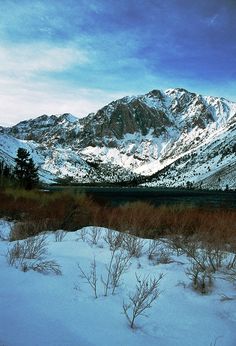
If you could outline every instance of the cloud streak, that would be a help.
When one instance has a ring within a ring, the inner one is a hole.
[[[0,73],[6,75],[10,75],[12,74],[19,75],[19,73],[24,76],[26,74],[39,74],[43,72],[49,72],[62,71],[77,65],[82,65],[88,63],[89,59],[85,52],[70,46],[62,47],[49,45],[48,43],[33,43],[29,44],[19,44],[0,46]]]
[[[120,93],[111,92],[108,90],[77,88],[72,88],[66,84],[51,81],[49,82],[42,82],[35,84],[30,81],[15,81],[13,82],[8,79],[0,81],[0,96],[1,100],[0,107],[0,115],[1,125],[4,126],[12,125],[20,121],[44,114],[61,114],[67,112],[74,114],[80,117],[88,115],[88,109],[91,112],[96,111],[105,104],[124,95]]]

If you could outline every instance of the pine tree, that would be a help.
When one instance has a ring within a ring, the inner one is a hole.
[[[26,189],[31,189],[38,184],[39,179],[38,176],[38,169],[35,165],[32,159],[33,158],[29,158],[28,165],[26,173]]]
[[[1,161],[0,164],[0,186],[6,186],[12,183],[14,180],[12,172],[9,166],[6,166],[8,165],[3,162],[5,161]]]
[[[15,159],[16,165],[14,171],[15,176],[21,186],[27,189],[31,189],[35,186],[36,186],[39,180],[38,175],[38,169],[35,165],[32,159],[31,157],[30,159],[30,154],[27,150],[23,148],[19,148],[17,152],[17,156]]]

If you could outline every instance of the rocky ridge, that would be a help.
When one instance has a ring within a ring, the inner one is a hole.
[[[29,149],[40,168],[42,178],[46,181],[55,181],[58,177],[79,182],[121,182],[135,181],[152,186],[191,186],[207,188],[236,188],[236,103],[227,100],[222,98],[199,95],[180,88],[163,91],[154,90],[144,95],[127,97],[111,102],[96,113],[92,113],[80,120],[68,113],[61,115],[44,115],[28,121],[24,121],[12,127],[0,129],[0,157],[11,162],[16,153],[8,147],[16,148],[24,145]]]

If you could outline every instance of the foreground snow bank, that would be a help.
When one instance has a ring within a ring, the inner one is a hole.
[[[131,257],[129,269],[122,276],[122,284],[117,289],[114,296],[110,291],[106,298],[103,294],[104,290],[100,277],[106,277],[106,269],[111,257],[111,251],[104,237],[109,231],[105,229],[88,227],[73,233],[64,233],[56,240],[55,235],[48,233],[47,238],[48,256],[56,261],[61,266],[62,276],[43,275],[34,271],[23,272],[16,268],[8,266],[5,255],[9,247],[14,246],[6,240],[0,240],[0,345],[9,346],[32,346],[51,345],[55,346],[126,345],[194,346],[211,345],[231,346],[235,345],[236,335],[235,329],[236,323],[236,300],[221,300],[222,295],[236,298],[236,292],[232,284],[217,276],[212,294],[202,296],[191,289],[189,280],[186,276],[185,272],[189,259],[183,255],[179,257],[171,254],[171,262],[164,264],[149,260],[146,252],[149,241],[145,240],[140,258]],[[158,278],[161,272],[164,276],[160,283],[160,296],[146,312],[148,317],[142,316],[137,319],[136,329],[132,330],[129,326],[122,309],[123,300],[127,300],[129,293],[134,291],[136,282],[136,275],[143,277],[147,275]],[[80,275],[78,263],[87,274],[95,257],[96,262],[98,279],[97,283],[98,299],[94,298],[92,289]],[[6,236],[10,228],[9,223],[1,221],[0,228]],[[97,237],[92,236],[94,229],[97,233]]]

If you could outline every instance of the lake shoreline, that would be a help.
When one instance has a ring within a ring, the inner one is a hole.
[[[49,191],[71,191],[75,193],[79,192],[84,193],[92,197],[95,201],[112,206],[117,206],[122,204],[140,201],[146,202],[156,205],[154,206],[167,205],[173,205],[177,204],[192,205],[198,207],[216,208],[220,207],[225,208],[236,209],[236,192],[231,190],[227,191],[205,190],[184,189],[170,188],[137,187],[103,186],[80,185],[72,186],[66,186],[58,185],[48,187]]]

